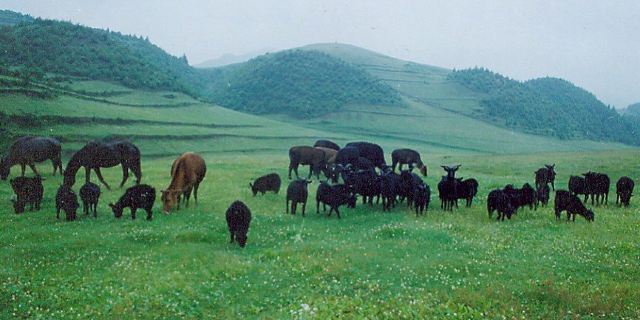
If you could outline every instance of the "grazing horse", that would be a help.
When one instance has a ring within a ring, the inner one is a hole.
[[[552,190],[555,190],[554,183],[555,178],[556,174],[555,170],[555,164],[551,165],[547,165],[543,168],[538,169],[535,173],[535,180],[536,188],[540,188],[543,184],[546,184],[551,183]]]
[[[53,138],[45,137],[40,137],[26,136],[16,139],[9,149],[8,155],[0,160],[0,180],[6,180],[10,172],[10,168],[15,165],[20,163],[23,177],[25,174],[25,166],[28,165],[36,175],[39,175],[35,167],[35,162],[42,162],[51,158],[54,169],[54,176],[58,168],[61,174],[63,173],[61,158],[61,146],[59,141]]]
[[[168,214],[171,208],[177,203],[177,209],[180,209],[181,194],[187,207],[188,207],[188,201],[193,189],[195,201],[197,205],[197,194],[199,186],[203,179],[206,173],[206,166],[202,157],[192,152],[186,152],[174,161],[171,171],[172,179],[170,184],[167,189],[161,191],[161,199],[163,203],[163,211]]]
[[[397,149],[392,152],[392,170],[395,172],[396,165],[400,164],[399,165],[399,170],[402,171],[403,164],[407,164],[410,170],[413,169],[414,165],[418,168],[423,176],[427,176],[427,167],[422,161],[420,155],[417,151],[410,149]]]
[[[95,171],[98,178],[105,187],[110,190],[109,185],[105,182],[100,170],[100,168],[107,168],[116,166],[121,164],[123,172],[123,178],[120,187],[122,187],[129,177],[129,169],[133,172],[136,178],[136,184],[140,184],[142,174],[140,162],[140,152],[137,146],[130,142],[125,140],[108,140],[104,141],[97,140],[88,143],[73,155],[67,165],[64,175],[64,180],[63,185],[72,187],[75,183],[75,176],[80,167],[84,167],[86,174],[86,182],[90,182],[90,174],[92,169]]]

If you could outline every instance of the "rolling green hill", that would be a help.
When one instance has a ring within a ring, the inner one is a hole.
[[[636,103],[629,105],[625,110],[624,108],[623,114],[626,115],[636,116],[640,116],[640,103]]]
[[[12,11],[8,10],[0,10],[0,26],[5,25],[13,25],[24,22],[30,22],[34,20],[34,18],[28,15],[26,15]]]

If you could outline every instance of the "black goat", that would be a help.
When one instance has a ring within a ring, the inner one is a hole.
[[[567,221],[571,220],[571,217],[573,217],[572,221],[575,221],[576,214],[582,215],[586,220],[590,222],[594,221],[594,214],[591,210],[587,209],[577,196],[573,195],[568,191],[564,190],[558,190],[556,191],[554,207],[556,219],[560,219],[561,212],[567,210]]]
[[[298,203],[302,203],[302,215],[305,216],[305,212],[306,204],[308,196],[308,184],[312,181],[308,180],[300,179],[293,181],[288,185],[286,199],[286,213],[289,213],[289,202],[291,202],[291,214],[295,215]]]
[[[616,186],[616,193],[617,195],[616,200],[616,204],[620,203],[620,205],[623,205],[628,208],[634,187],[634,182],[630,177],[623,176],[617,181]]]
[[[92,210],[94,214],[94,217],[97,217],[97,207],[99,199],[101,192],[100,187],[96,184],[89,182],[85,183],[80,189],[79,194],[80,192],[80,197],[83,203],[83,210],[86,216]]]
[[[237,200],[230,205],[225,214],[228,228],[230,233],[230,243],[237,241],[240,247],[243,248],[245,247],[247,239],[247,235],[252,217],[250,209],[242,202]]]
[[[333,211],[335,211],[339,219],[341,218],[339,208],[342,205],[346,205],[350,208],[355,208],[357,199],[357,196],[350,191],[348,186],[342,184],[330,186],[326,181],[319,184],[316,194],[316,210],[318,214],[321,201],[323,204],[323,211],[326,211],[326,205],[330,205],[329,217]]]

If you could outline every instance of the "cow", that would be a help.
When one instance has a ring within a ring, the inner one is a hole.
[[[197,195],[199,186],[206,174],[207,169],[203,158],[197,154],[190,152],[186,152],[176,159],[172,165],[171,172],[172,179],[167,189],[161,191],[161,199],[163,203],[163,210],[165,214],[169,213],[173,206],[177,204],[177,210],[179,210],[182,196],[187,207],[191,193],[193,190],[196,206],[198,199]]]
[[[368,158],[374,166],[381,169],[386,163],[384,156],[384,152],[382,148],[378,145],[373,143],[365,142],[351,142],[346,145],[346,147],[353,147],[357,148],[360,157]]]
[[[608,197],[610,185],[610,178],[605,174],[594,172],[589,171],[583,174],[585,178],[585,188],[586,198],[591,197],[592,206],[594,203],[594,199],[596,204],[608,203]]]
[[[397,165],[399,164],[399,170],[402,171],[403,164],[407,164],[411,170],[415,165],[420,171],[423,176],[427,176],[427,167],[422,161],[420,155],[417,151],[410,149],[404,149],[397,149],[392,152],[392,170],[395,171]]]
[[[318,140],[314,143],[313,147],[320,147],[329,148],[337,151],[340,150],[340,146],[337,144],[329,140]]]
[[[298,165],[309,165],[310,167],[308,179],[314,174],[318,178],[320,172],[326,164],[325,161],[325,153],[320,149],[308,146],[296,146],[289,149],[289,160],[290,158],[288,177],[292,180],[291,172],[294,171],[296,175],[296,178],[299,178],[298,169]]]
[[[302,216],[305,216],[305,209],[308,196],[308,184],[312,181],[304,179],[300,179],[291,181],[287,188],[286,203],[286,213],[289,213],[289,202],[291,202],[291,214],[295,215],[298,203],[302,203]]]
[[[350,208],[355,208],[357,199],[357,196],[350,191],[348,186],[343,184],[333,185],[329,185],[326,181],[319,184],[316,194],[316,212],[319,213],[319,209],[320,203],[323,203],[323,208],[326,213],[326,205],[330,205],[329,217],[334,210],[339,220],[341,218],[339,208],[342,205],[346,205]]]

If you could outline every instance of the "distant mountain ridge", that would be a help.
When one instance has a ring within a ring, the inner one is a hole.
[[[0,26],[5,25],[13,25],[24,22],[31,22],[35,19],[34,18],[30,16],[8,10],[0,10]]]
[[[232,64],[244,62],[257,57],[272,50],[261,50],[259,51],[255,51],[248,53],[236,55],[234,54],[225,54],[217,58],[208,60],[192,66],[198,68],[212,68],[221,67]]]

